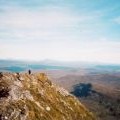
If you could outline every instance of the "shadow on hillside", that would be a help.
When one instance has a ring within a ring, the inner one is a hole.
[[[94,89],[91,83],[80,83],[78,84],[73,86],[73,91],[71,93],[74,95],[79,98],[84,98],[80,100],[84,100],[82,102],[86,104],[89,108],[92,111],[96,113],[97,117],[101,120],[108,120],[109,117],[109,120],[120,120],[120,102],[119,97],[117,100],[106,95],[99,92],[95,90]],[[89,100],[92,101],[92,105],[91,102],[89,105]]]
[[[73,91],[71,93],[77,97],[86,97],[91,95],[91,93],[95,93],[94,89],[93,91],[92,88],[92,84],[90,83],[80,83],[74,86],[73,87]]]

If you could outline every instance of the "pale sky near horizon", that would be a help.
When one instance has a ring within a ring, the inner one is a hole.
[[[0,0],[0,59],[7,59],[30,60],[37,60],[49,59],[67,61],[83,61],[94,62],[113,63],[120,64],[120,0]]]

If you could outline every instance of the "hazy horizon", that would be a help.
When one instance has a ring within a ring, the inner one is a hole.
[[[59,61],[79,61],[92,62],[116,64],[120,64],[120,13],[120,0],[113,1],[115,0],[102,0],[98,1],[94,0],[78,0],[74,1],[70,0],[26,0],[27,1],[21,0],[15,0],[17,1],[11,0],[7,1],[3,0],[0,0],[0,59],[24,60],[35,61],[39,61],[47,59]]]
[[[30,64],[32,63],[35,64],[35,63],[38,64],[52,64],[53,66],[53,64],[62,66],[66,64],[66,65],[70,64],[75,65],[87,65],[85,66],[94,65],[105,65],[106,67],[106,65],[110,66],[114,65],[112,66],[116,65],[115,66],[117,65],[120,66],[120,63],[114,63],[110,62],[112,63],[106,62],[102,62],[90,61],[92,62],[88,61],[79,61],[81,60],[77,61],[69,61],[71,60],[67,61],[69,60],[65,61],[67,60],[62,60],[48,59],[33,60],[28,59],[30,60],[24,59],[8,59],[2,58],[4,59],[0,59],[0,61],[4,61],[2,62],[8,61],[8,63],[11,62],[15,61],[16,62],[21,62],[25,63],[23,62],[27,63],[26,62]]]

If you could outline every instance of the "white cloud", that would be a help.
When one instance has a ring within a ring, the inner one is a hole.
[[[83,61],[89,61],[94,62],[92,61],[111,63],[120,63],[120,54],[119,56],[120,50],[120,43],[118,42],[111,42],[105,41],[99,42],[95,41],[90,43],[91,42],[85,42],[63,41],[65,42],[59,41],[53,42],[43,42],[39,44],[38,43],[34,43],[18,44],[4,44],[0,45],[1,57],[7,58],[18,59],[34,60],[47,59],[63,60],[70,61],[74,61],[78,60]]]
[[[30,40],[32,39],[37,40],[35,39],[44,40],[48,40],[59,39],[62,37],[63,40],[68,39],[73,37],[76,30],[75,29],[79,24],[80,23],[84,22],[92,18],[91,16],[79,16],[75,14],[71,11],[67,9],[64,8],[62,9],[58,7],[44,7],[36,11],[29,11],[24,9],[14,8],[9,9],[5,9],[5,12],[1,13],[0,18],[0,25],[1,29],[7,30],[4,32],[0,33],[0,36],[4,36],[7,39],[12,38],[17,40],[21,39],[22,40]],[[84,29],[83,31],[85,31]],[[8,35],[5,35],[6,34]]]
[[[105,37],[97,39],[93,39],[95,35],[94,33],[93,35],[94,30],[95,29],[91,30],[87,23],[88,22],[95,19],[94,16],[90,16],[78,15],[67,9],[63,8],[63,9],[55,7],[51,8],[52,7],[46,7],[36,10],[38,11],[32,11],[34,10],[29,11],[24,9],[14,8],[8,9],[6,8],[5,12],[1,13],[0,14],[0,29],[5,31],[0,32],[0,58],[24,59],[35,60],[43,59],[48,58],[48,59],[67,60],[75,61],[78,60],[88,61],[109,62],[114,62],[119,63],[120,59],[120,43],[118,42],[111,42]]]
[[[79,22],[82,22],[89,18],[90,17],[82,16],[80,17],[75,15],[69,11],[65,9],[61,10],[58,9],[60,8],[49,9],[51,8],[43,8],[45,9],[40,9],[40,10],[36,12],[37,11],[31,11],[19,9],[15,9],[7,11],[0,16],[0,22],[2,27],[5,27],[19,29],[36,29],[40,28],[41,29],[59,27],[69,27],[73,25],[75,25]]]

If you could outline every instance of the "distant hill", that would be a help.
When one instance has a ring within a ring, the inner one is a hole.
[[[72,70],[85,69],[91,73],[98,72],[104,72],[102,73],[109,72],[115,72],[120,71],[120,65],[108,64],[93,63],[87,62],[72,62],[68,61],[68,63],[66,60],[66,62],[50,60],[36,61],[38,62],[34,61],[25,61],[9,60],[0,60],[0,71],[4,71],[19,72],[25,71],[29,69],[36,70],[64,70]]]
[[[17,72],[21,72],[25,71],[29,69],[34,70],[58,70],[65,69],[63,70],[67,69],[71,69],[71,67],[69,67],[62,65],[61,66],[59,65],[48,64],[45,62],[44,64],[43,61],[39,62],[34,62],[24,61],[20,61],[6,60],[0,60],[0,71],[4,71]]]

